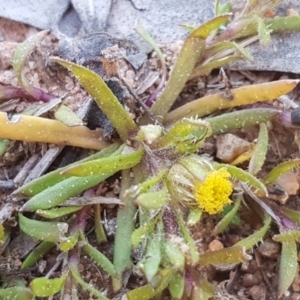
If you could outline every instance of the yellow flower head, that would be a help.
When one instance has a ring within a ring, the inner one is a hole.
[[[215,214],[223,210],[224,206],[232,202],[229,198],[233,190],[232,185],[229,179],[230,175],[228,171],[224,168],[214,171],[210,171],[205,178],[204,182],[197,180],[194,187],[194,195],[197,202],[200,208],[204,211],[210,214]]]

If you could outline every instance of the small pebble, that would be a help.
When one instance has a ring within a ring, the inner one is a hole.
[[[216,144],[217,152],[216,156],[221,160],[224,162],[229,163],[236,159],[239,156],[247,151],[251,148],[251,143],[234,135],[230,133],[227,134],[219,135],[216,140]]]
[[[251,274],[247,273],[249,274],[245,274],[243,277],[242,285],[245,287],[251,287],[256,285],[259,284],[260,280],[261,279],[257,277],[256,274]]]
[[[266,287],[263,285],[253,285],[248,291],[249,295],[253,298],[250,299],[257,300],[266,300]]]
[[[216,240],[213,240],[213,241],[209,243],[208,249],[211,251],[216,251],[224,248],[224,247],[223,243],[218,240],[214,239]]]
[[[291,296],[291,300],[300,300],[300,294],[298,293],[293,293]]]
[[[258,249],[259,253],[265,257],[269,258],[273,258],[273,259],[277,258],[280,251],[280,244],[270,239],[266,239],[264,242],[259,245],[257,249]]]
[[[277,184],[289,195],[294,195],[298,194],[299,188],[298,176],[296,172],[292,171],[288,171],[281,175],[275,182]]]

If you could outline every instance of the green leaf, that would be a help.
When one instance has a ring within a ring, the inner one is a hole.
[[[279,113],[279,111],[275,109],[265,108],[247,108],[249,109],[240,110],[228,113],[223,114],[215,117],[206,118],[205,120],[211,125],[213,135],[229,132],[236,129],[244,128],[262,123],[267,121],[271,119]]]
[[[182,299],[183,294],[184,292],[185,284],[185,280],[184,276],[178,273],[174,273],[173,277],[170,283],[169,284],[169,290],[172,297],[172,299]]]
[[[77,263],[75,263],[71,261],[69,264],[70,270],[75,281],[82,286],[82,288],[89,292],[89,293],[97,298],[97,299],[102,300],[110,300],[106,297],[91,285],[85,282],[80,275],[80,274],[77,267]]]
[[[155,187],[163,178],[166,174],[167,173],[167,169],[162,169],[159,173],[137,185],[135,185],[129,188],[126,192],[126,197],[129,197],[134,198],[138,196],[140,194],[148,192],[151,188]]]
[[[290,286],[294,280],[297,273],[298,264],[297,257],[297,246],[295,241],[291,241],[289,242],[284,242],[282,243],[282,247],[280,263],[279,272],[278,293],[278,298],[280,298],[286,291]]]
[[[169,284],[172,279],[173,275],[171,269],[165,269],[160,272],[161,277],[161,281],[160,284],[157,289],[153,289],[151,285],[149,284],[143,286],[130,291],[126,294],[128,300],[148,300],[152,299],[156,296],[158,296]]]
[[[285,173],[289,171],[295,169],[293,168],[299,167],[300,163],[300,159],[296,159],[298,160],[288,161],[284,162],[279,164],[275,167],[263,178],[263,182],[266,184],[272,183],[279,177]]]
[[[63,104],[61,104],[55,112],[54,114],[55,118],[63,123],[68,126],[75,126],[84,125],[83,121],[73,112],[70,108]]]
[[[74,206],[70,207],[65,207],[55,208],[48,210],[37,210],[36,213],[41,216],[48,219],[53,219],[58,218],[77,211],[83,208],[81,207],[83,206]]]
[[[16,190],[13,194],[18,194],[30,197],[34,196],[38,194],[48,188],[53,186],[58,183],[64,180],[69,177],[61,175],[61,172],[68,167],[76,165],[76,164],[94,160],[110,156],[114,156],[119,155],[123,148],[119,143],[115,143],[110,146],[86,158],[69,165],[67,167],[61,168],[46,174],[32,181]]]
[[[192,74],[189,79],[193,79],[197,77],[206,75],[206,76],[210,74],[212,70],[219,68],[231,62],[243,59],[243,56],[239,55],[232,55],[230,56],[225,57],[217,59],[216,59],[207,63],[200,64],[200,65],[195,68]]]
[[[59,249],[64,252],[66,252],[74,248],[78,241],[78,234],[73,234],[75,235],[71,235],[68,237],[63,239],[59,244]]]
[[[268,27],[265,23],[263,19],[258,17],[257,18],[257,29],[258,35],[260,42],[260,43],[263,47],[267,47],[270,44],[271,40],[271,32]]]
[[[68,225],[67,223],[59,222],[45,222],[34,220],[29,219],[19,213],[18,215],[19,217],[19,225],[22,231],[33,238],[44,241],[53,242],[60,242],[64,237],[65,239],[64,235],[68,230]]]
[[[109,260],[108,258],[95,248],[88,243],[83,246],[83,248],[84,252],[93,259],[94,262],[99,266],[107,273],[112,277],[114,277],[117,275],[116,270],[114,266]]]
[[[227,2],[223,4],[220,3],[220,0],[218,0],[216,1],[215,10],[215,15],[219,15],[224,14],[231,12],[231,7],[230,3]]]
[[[162,213],[161,215],[161,213],[159,214],[153,218],[148,222],[138,228],[132,233],[131,237],[131,241],[133,249],[135,249],[140,244],[142,239],[145,238],[153,232],[155,227],[157,223],[161,218]]]
[[[64,170],[62,172],[63,175],[80,176],[95,176],[99,175],[104,176],[110,176],[115,173],[119,171],[124,169],[128,169],[134,166],[139,163],[143,155],[143,149],[141,148],[137,150],[133,151],[133,149],[128,147],[127,153],[122,154],[117,156],[109,157],[91,161],[85,162],[68,167]]]
[[[110,174],[101,175],[97,176],[75,177],[70,177],[43,191],[33,197],[28,201],[24,204],[20,211],[27,211],[46,210],[54,207],[90,188],[98,184],[114,174],[112,173]]]
[[[169,200],[169,194],[168,190],[165,186],[162,190],[153,192],[143,193],[138,196],[135,201],[137,205],[149,209],[159,209],[163,207]]]
[[[145,259],[141,261],[138,265],[142,270],[144,273],[148,283],[152,284],[152,281],[154,277],[158,272],[162,257],[161,252],[161,237],[153,234],[149,237],[149,241],[148,243],[146,252]]]
[[[247,262],[249,258],[247,254],[245,253],[245,249],[242,247],[229,247],[231,248],[226,248],[214,251],[208,252],[205,253],[201,255],[198,262],[200,265],[217,264],[229,264],[234,263]]]
[[[233,195],[234,201],[234,205],[232,208],[218,223],[213,230],[211,234],[214,235],[216,235],[220,233],[224,230],[225,230],[227,226],[231,223],[241,205],[242,195],[240,194],[235,194]]]
[[[206,53],[208,56],[210,61],[214,59],[214,55],[216,55],[217,58],[220,58],[221,55],[223,50],[227,49],[231,49],[236,50],[243,56],[250,61],[254,61],[254,59],[250,52],[239,44],[234,42],[228,41],[221,41],[223,42],[219,42],[215,43],[209,47],[207,48]]]
[[[34,298],[29,288],[19,286],[15,286],[13,287],[2,289],[0,289],[0,298],[4,300],[33,300]]]
[[[56,57],[52,57],[51,60],[56,62],[67,68],[74,74],[78,81],[82,84],[85,89],[93,98],[96,102],[100,108],[108,118],[116,129],[119,134],[122,141],[126,141],[131,133],[137,129],[136,125],[130,116],[121,104],[113,93],[108,87],[104,81],[100,76],[84,67],[75,64],[61,59]]]
[[[216,289],[213,284],[212,284],[203,278],[198,278],[195,283],[195,287],[193,289],[192,293],[191,300],[209,300],[216,295]]]
[[[34,248],[34,249],[26,258],[23,262],[21,268],[21,270],[28,268],[32,266],[47,253],[54,247],[56,246],[56,244],[52,242],[44,241]]]
[[[283,214],[292,220],[293,222],[300,223],[300,212],[296,210],[289,209],[285,207],[281,207],[280,210]]]
[[[205,49],[205,39],[210,35],[212,31],[218,29],[220,25],[229,20],[229,15],[222,15],[224,16],[219,16],[198,27],[190,33],[186,39],[175,64],[169,79],[165,88],[157,100],[154,104],[151,109],[152,113],[159,115],[164,117],[171,107],[184,87],[187,80],[189,79],[196,64],[202,57],[204,53]]]
[[[300,16],[288,16],[284,17],[276,17],[272,19],[268,20],[265,21],[266,25],[271,30],[274,32],[282,31],[299,30],[300,26]]]
[[[23,42],[24,43],[19,44],[14,53],[12,62],[14,71],[17,77],[18,81],[22,88],[24,88],[30,95],[34,96],[35,94],[34,88],[30,86],[22,72],[25,64],[30,54],[34,49],[37,44],[48,34],[48,30],[44,30],[30,37]]]
[[[300,235],[300,230],[290,230],[282,232],[279,234],[277,234],[273,236],[273,240],[277,242],[283,242],[281,243],[288,242],[295,242],[299,241]]]
[[[268,195],[267,189],[263,183],[258,179],[251,174],[245,171],[240,168],[226,164],[222,164],[214,162],[213,161],[213,166],[217,169],[226,168],[227,170],[231,175],[233,177],[241,181],[246,183],[250,186],[258,190],[264,194],[264,195]]]
[[[173,267],[177,270],[182,271],[184,270],[185,262],[185,257],[181,250],[180,250],[179,246],[170,240],[166,240],[168,241],[165,241],[163,245],[164,245],[165,254],[166,254],[172,266]]]
[[[192,264],[196,264],[198,262],[199,258],[199,253],[195,244],[195,242],[188,229],[180,213],[176,213],[176,219],[178,223],[181,233],[189,248],[189,251],[191,256],[191,260]]]
[[[191,32],[187,38],[187,39],[195,37],[201,38],[205,39],[209,37],[212,32],[218,29],[219,29],[220,26],[229,21],[231,14],[225,14],[223,15],[217,16],[209,20],[205,23],[196,28],[195,30]]]
[[[193,226],[200,222],[202,214],[202,210],[199,208],[191,208],[188,215],[187,220],[187,225],[189,226]]]
[[[0,157],[6,152],[9,146],[9,140],[5,139],[0,139]]]
[[[267,127],[265,123],[261,123],[260,125],[259,134],[257,140],[256,146],[255,148],[252,156],[249,163],[248,170],[252,175],[256,175],[261,169],[265,161],[268,149],[269,140],[268,137],[268,131]]]
[[[260,229],[251,235],[244,239],[243,239],[235,244],[233,247],[243,247],[247,250],[252,249],[258,242],[262,240],[265,235],[268,231],[272,220],[270,216],[266,214],[264,220],[264,226]]]
[[[172,124],[185,117],[197,116],[200,117],[207,115],[219,110],[231,108],[242,105],[251,104],[261,101],[267,101],[275,99],[291,91],[298,84],[298,80],[280,80],[271,82],[247,86],[231,89],[231,93],[234,99],[229,100],[224,96],[224,92],[220,92],[215,94],[205,96],[181,106],[166,115],[164,119],[164,124]]]
[[[190,153],[193,153],[198,150],[203,143],[206,137],[208,137],[211,135],[211,131],[210,124],[206,122],[199,119],[189,118],[185,118],[175,123],[168,131],[168,132],[152,144],[152,149],[172,149],[178,155]]]
[[[29,285],[29,286],[33,294],[38,297],[48,297],[52,296],[61,291],[61,290],[66,279],[68,275],[68,273],[64,273],[61,277],[53,279],[49,279],[44,277],[38,278],[33,279]]]

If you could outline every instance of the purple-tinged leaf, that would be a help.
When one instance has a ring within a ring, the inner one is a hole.
[[[52,95],[30,85],[23,74],[23,69],[26,62],[30,54],[34,49],[39,42],[48,34],[48,30],[44,30],[32,36],[19,45],[15,51],[12,64],[19,83],[24,90],[35,99],[47,102],[56,97],[57,96]]]

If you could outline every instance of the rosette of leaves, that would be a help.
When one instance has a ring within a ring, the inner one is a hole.
[[[298,80],[285,80],[239,88],[231,90],[233,100],[225,99],[221,93],[201,98],[169,112],[171,107],[188,80],[192,77],[196,64],[204,66],[205,54],[212,52],[212,41],[219,41],[223,24],[230,24],[230,14],[221,15],[192,30],[187,37],[168,81],[161,94],[153,97],[155,103],[151,108],[152,113],[162,116],[162,125],[154,125],[146,117],[138,123],[133,120],[100,76],[86,68],[58,58],[51,59],[69,69],[93,98],[112,123],[119,136],[119,141],[109,145],[94,138],[92,147],[101,151],[71,165],[51,172],[19,188],[14,194],[30,198],[21,208],[19,214],[19,224],[22,231],[41,242],[23,262],[22,269],[31,266],[53,247],[57,247],[61,253],[57,267],[61,266],[61,277],[51,278],[53,270],[44,277],[34,279],[28,287],[16,286],[0,290],[0,296],[18,299],[31,299],[35,297],[48,297],[60,292],[63,297],[78,298],[77,284],[98,299],[108,299],[106,295],[84,281],[79,272],[78,267],[82,253],[91,257],[111,278],[115,292],[126,286],[125,274],[133,270],[132,251],[138,249],[142,256],[134,267],[145,279],[147,284],[127,292],[127,299],[151,299],[168,289],[173,298],[207,299],[215,294],[215,287],[195,271],[196,267],[211,264],[229,264],[247,261],[249,257],[245,251],[252,248],[265,235],[273,217],[280,229],[280,235],[273,238],[283,243],[280,273],[279,295],[283,294],[289,286],[297,268],[296,245],[299,218],[297,213],[279,208],[266,200],[268,193],[266,185],[287,170],[299,165],[299,161],[289,162],[276,168],[262,180],[255,177],[265,160],[268,143],[266,122],[282,113],[276,108],[250,108],[224,113],[216,117],[200,118],[219,110],[274,99],[293,90]],[[261,212],[265,224],[262,229],[231,247],[200,255],[189,230],[190,225],[200,221],[202,212],[213,214],[221,212],[231,203],[232,207],[211,234],[216,234],[224,230],[233,219],[243,202],[244,195],[257,204]],[[113,263],[88,241],[85,234],[86,222],[92,206],[95,219],[95,229],[99,242],[106,239],[100,223],[100,204],[86,203],[75,207],[67,205],[67,200],[93,187],[119,171],[122,175],[120,197],[123,204],[118,211]],[[196,154],[206,138],[224,132],[258,124],[260,128],[257,144],[251,158],[248,171],[232,166],[209,161]],[[5,120],[2,132],[9,132],[10,123]],[[37,127],[32,126],[30,136],[38,136]],[[16,136],[3,133],[2,137],[20,139]],[[245,50],[232,44],[230,45],[245,54]],[[75,145],[86,147],[83,140]],[[214,50],[218,54],[224,45]],[[257,16],[253,22],[260,22]],[[222,9],[218,3],[218,12]],[[219,66],[215,64],[209,70]]]

